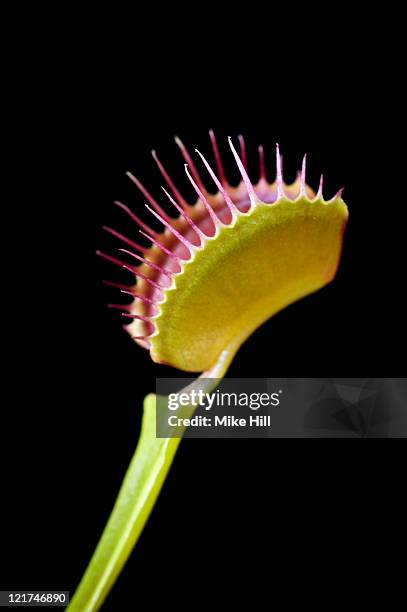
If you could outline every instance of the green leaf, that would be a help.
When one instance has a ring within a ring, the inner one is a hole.
[[[180,442],[181,438],[156,438],[156,420],[157,396],[151,393],[145,399],[141,434],[137,448],[124,479],[121,489],[108,522],[93,556],[78,588],[68,608],[69,612],[92,612],[99,609],[109,592],[128,558],[140,535],[157,499]],[[191,385],[181,392],[188,392],[193,388],[210,392],[224,375],[239,345],[234,343],[224,351],[214,368],[204,374]],[[192,416],[195,410],[194,406],[184,408],[183,417]]]

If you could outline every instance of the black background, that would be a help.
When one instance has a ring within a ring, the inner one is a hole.
[[[177,375],[173,370],[158,365],[121,330],[121,317],[105,308],[115,295],[101,285],[102,278],[118,279],[120,272],[95,258],[97,247],[113,253],[119,245],[100,230],[105,223],[132,233],[131,224],[111,204],[116,197],[141,210],[144,200],[123,174],[130,168],[158,198],[161,182],[149,152],[154,147],[180,186],[190,193],[183,175],[183,163],[172,138],[175,134],[210,157],[208,129],[215,128],[231,177],[238,179],[226,147],[226,136],[245,135],[254,178],[256,145],[264,143],[271,179],[274,172],[274,143],[280,142],[288,179],[293,179],[305,152],[309,155],[309,183],[317,188],[320,171],[326,176],[326,195],[333,196],[341,186],[351,214],[337,279],[329,286],[285,310],[263,326],[243,345],[230,370],[231,377],[294,376],[403,376],[403,359],[397,348],[403,345],[403,304],[404,184],[397,159],[401,130],[397,76],[372,55],[332,58],[318,47],[311,53],[301,45],[286,67],[275,61],[286,47],[274,45],[249,51],[250,41],[215,49],[204,43],[201,55],[184,40],[175,54],[171,37],[158,45],[156,35],[147,44],[133,43],[136,34],[119,35],[112,26],[102,33],[92,30],[84,53],[77,51],[71,39],[60,67],[53,67],[40,79],[37,64],[27,71],[27,93],[33,106],[37,150],[46,149],[46,157],[25,154],[26,166],[36,171],[40,189],[32,191],[14,216],[12,228],[25,250],[18,278],[26,298],[18,327],[19,339],[9,357],[16,378],[4,412],[11,419],[3,434],[6,498],[2,588],[74,590],[106,521],[138,437],[143,397],[154,388],[156,376]],[[201,600],[228,567],[237,582],[224,586],[227,593],[273,580],[273,598],[283,586],[288,571],[299,582],[309,562],[309,550],[317,555],[319,581],[323,571],[328,580],[331,556],[347,553],[348,572],[359,572],[363,552],[387,545],[400,512],[398,489],[390,480],[400,463],[350,447],[338,449],[335,442],[285,442],[261,440],[185,440],[181,447],[158,503],[136,549],[106,604],[106,610],[131,610],[137,598],[153,597],[153,603],[181,599],[185,588],[193,586]],[[384,529],[367,525],[384,497],[391,507]],[[30,192],[28,178],[22,181]]]

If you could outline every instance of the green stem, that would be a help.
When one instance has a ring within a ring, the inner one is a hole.
[[[145,398],[141,433],[138,445],[125,477],[113,510],[95,552],[68,608],[69,612],[92,612],[99,609],[112,587],[137,541],[152,510],[168,472],[180,442],[180,438],[156,438],[156,396],[152,394]],[[215,366],[209,371],[205,373],[184,391],[188,391],[195,387],[210,392],[217,384],[217,380],[223,378],[239,346],[235,344],[224,351]],[[196,409],[191,406],[190,415]]]

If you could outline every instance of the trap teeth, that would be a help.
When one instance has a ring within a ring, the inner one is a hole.
[[[284,184],[283,165],[279,144],[276,145],[276,180],[268,183],[265,151],[261,144],[257,150],[259,174],[258,184],[254,185],[249,177],[246,144],[242,135],[238,136],[239,154],[230,136],[228,142],[231,154],[241,176],[241,183],[236,187],[230,186],[215,135],[211,129],[210,138],[215,170],[200,151],[195,149],[196,157],[218,191],[214,194],[208,193],[193,158],[179,138],[175,139],[184,160],[185,174],[197,197],[196,203],[188,203],[154,150],[150,153],[165,184],[162,188],[164,200],[178,212],[178,218],[172,218],[131,171],[126,174],[144,197],[146,210],[163,226],[161,232],[155,230],[126,204],[118,200],[113,203],[137,226],[140,233],[150,246],[144,247],[134,239],[108,226],[102,228],[125,246],[120,249],[124,260],[99,252],[100,257],[131,274],[129,285],[105,282],[134,299],[130,305],[110,305],[132,322],[124,327],[136,342],[149,349],[154,360],[167,363],[188,371],[202,371],[212,364],[215,355],[230,338],[231,330],[243,337],[251,325],[244,324],[245,331],[236,327],[233,321],[244,321],[244,313],[256,320],[256,326],[274,313],[275,304],[281,302],[283,306],[290,302],[288,296],[284,301],[284,287],[292,302],[298,298],[294,287],[303,283],[303,293],[312,292],[330,280],[339,259],[339,227],[347,221],[347,209],[341,198],[343,189],[328,202],[323,199],[323,175],[316,195],[307,184],[307,155],[303,157],[302,168],[292,185]],[[295,252],[306,233],[310,205],[313,209],[312,218],[325,227],[324,231],[331,234],[332,243],[304,241],[295,271]],[[286,278],[278,278],[269,292],[278,291],[272,307],[268,305],[269,296],[262,294],[276,267],[287,272]],[[320,270],[302,269],[307,258],[312,259],[311,248],[318,252],[328,251],[326,260],[321,255]],[[253,306],[260,303],[265,312],[253,312]],[[211,270],[210,277],[203,279],[203,270]],[[212,285],[209,278],[216,279],[217,284]],[[289,248],[284,259],[282,255],[285,248]],[[264,280],[262,286],[257,283],[262,276]],[[268,240],[262,243],[265,234]]]

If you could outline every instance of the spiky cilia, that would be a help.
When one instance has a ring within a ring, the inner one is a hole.
[[[283,180],[282,158],[277,144],[276,180],[268,182],[263,146],[259,147],[259,181],[254,186],[248,175],[246,146],[243,137],[239,135],[240,157],[230,137],[229,145],[243,180],[236,188],[228,183],[214,132],[210,136],[216,168],[216,173],[202,154],[196,150],[197,157],[217,188],[215,195],[207,190],[192,158],[180,140],[176,138],[185,162],[185,172],[197,196],[197,201],[191,205],[185,200],[154,151],[152,155],[166,184],[162,189],[165,198],[179,216],[171,217],[132,173],[127,174],[147,200],[146,207],[151,215],[163,225],[163,231],[159,233],[150,227],[122,202],[115,202],[138,226],[140,233],[151,242],[149,249],[111,228],[104,228],[126,245],[120,251],[133,260],[130,264],[117,257],[100,253],[102,257],[130,272],[137,280],[136,284],[120,288],[123,293],[134,298],[131,305],[110,305],[116,309],[122,309],[124,317],[132,322],[125,327],[134,340],[150,351],[154,361],[169,364],[186,371],[203,371],[212,367],[225,347],[239,337],[241,342],[265,320],[290,303],[320,288],[334,277],[338,264],[343,234],[348,214],[340,192],[330,200],[324,200],[322,175],[317,194],[308,186],[306,180],[306,155],[295,183],[288,185]]]

